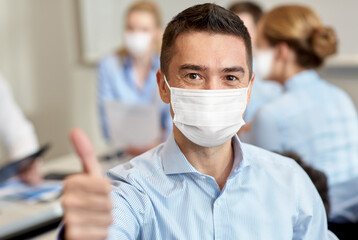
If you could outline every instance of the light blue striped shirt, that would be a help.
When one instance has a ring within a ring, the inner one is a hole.
[[[211,239],[222,240],[233,239],[256,240],[286,240],[290,239],[315,240],[336,239],[327,231],[326,214],[322,202],[314,186],[304,171],[292,160],[247,144],[242,144],[236,136],[233,138],[234,160],[233,168],[224,188],[220,190],[214,178],[200,173],[189,163],[175,142],[174,138],[171,134],[166,142],[142,155],[135,158],[129,162],[109,170],[108,175],[116,186],[111,194],[114,206],[113,210],[114,222],[109,231],[109,239]]]
[[[109,136],[106,116],[104,110],[104,102],[110,100],[118,100],[125,103],[144,105],[153,103],[157,104],[160,109],[162,127],[166,132],[166,137],[172,131],[172,119],[170,113],[170,109],[169,105],[162,102],[159,96],[156,80],[156,73],[160,65],[159,60],[159,56],[155,55],[152,61],[152,66],[142,89],[139,89],[136,85],[136,76],[133,68],[132,57],[127,57],[122,60],[116,55],[109,55],[100,62],[98,68],[98,104],[102,130],[105,137],[108,141]]]
[[[299,73],[287,81],[285,85],[285,91],[283,95],[270,103],[261,108],[253,120],[250,134],[244,138],[250,143],[266,149],[279,152],[292,151],[301,156],[303,161],[322,171],[327,175],[330,186],[343,182],[348,181],[358,176],[358,121],[356,109],[348,95],[345,92],[321,79],[315,71],[311,70],[307,70]]]

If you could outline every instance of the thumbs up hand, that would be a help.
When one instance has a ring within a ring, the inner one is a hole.
[[[93,146],[87,137],[81,130],[76,129],[71,131],[70,136],[71,141],[82,163],[83,169],[83,173],[73,175],[65,179],[63,188],[62,201],[61,201],[64,212],[63,220],[65,225],[65,230],[64,235],[66,240],[75,239],[106,239],[108,232],[108,228],[113,221],[111,213],[112,207],[112,203],[109,194],[111,190],[111,183],[101,175],[101,169],[96,159]]]

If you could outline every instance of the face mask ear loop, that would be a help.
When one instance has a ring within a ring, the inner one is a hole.
[[[166,76],[164,74],[164,79],[167,86],[168,86],[169,90],[171,90],[171,88],[168,82],[167,81]]]
[[[246,98],[248,97],[249,88],[251,83],[251,78],[249,81],[249,85],[248,86],[245,90]],[[244,113],[245,113],[248,105],[248,103],[246,103],[245,109]],[[242,120],[244,123],[245,125],[246,123],[244,119],[243,118]]]
[[[165,75],[164,74],[164,79],[166,84],[170,91],[171,95],[172,98],[172,96],[171,88],[167,80]],[[174,114],[173,121],[174,122],[176,118],[175,116],[176,116],[174,108],[172,108]]]

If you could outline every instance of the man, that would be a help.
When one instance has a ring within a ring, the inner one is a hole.
[[[21,110],[17,105],[12,95],[10,88],[4,78],[0,74],[0,139],[8,153],[9,158],[13,160],[18,160],[27,156],[37,151],[39,146],[33,126],[24,116]],[[34,185],[40,182],[42,178],[40,170],[39,159],[32,164],[32,165],[19,175],[20,179],[29,184]]]
[[[71,139],[84,165],[84,173],[66,179],[63,192],[64,228],[60,237],[66,239],[167,239],[304,239],[329,239],[324,206],[310,179],[294,161],[252,146],[240,143],[236,133],[243,124],[242,118],[245,107],[248,103],[254,78],[252,71],[251,41],[247,30],[240,18],[231,12],[214,4],[204,4],[189,8],[178,14],[168,25],[164,33],[161,55],[161,68],[157,73],[157,81],[162,101],[171,104],[174,125],[173,133],[165,143],[123,165],[113,168],[108,172],[114,186],[112,190],[109,181],[100,176],[100,170],[90,143],[83,133],[78,130],[71,131]]]
[[[253,94],[251,95],[250,102],[246,109],[244,118],[247,122],[251,121],[256,112],[264,105],[281,95],[282,91],[282,87],[275,82],[264,80],[262,79],[262,75],[261,66],[257,66],[254,60],[254,72],[256,73],[255,82],[253,85],[252,90]],[[253,2],[241,1],[232,4],[228,9],[233,12],[241,18],[248,30],[250,35],[252,44],[253,52],[256,53],[256,46],[257,24],[262,16],[263,12],[260,6]],[[249,124],[245,127],[249,129]],[[242,133],[246,130],[242,129]]]

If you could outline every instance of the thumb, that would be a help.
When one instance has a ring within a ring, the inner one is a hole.
[[[102,171],[100,166],[97,161],[96,158],[93,145],[92,144],[86,135],[82,130],[78,129],[74,129],[70,131],[70,139],[76,151],[78,156],[79,156],[85,173],[95,176],[101,176]]]

